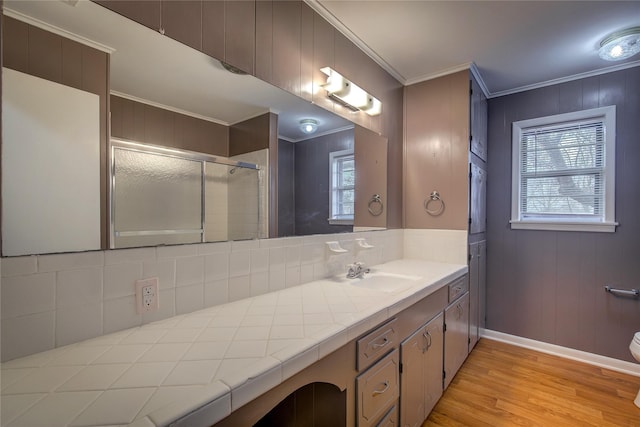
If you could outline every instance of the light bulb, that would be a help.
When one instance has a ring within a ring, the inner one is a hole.
[[[299,122],[300,126],[300,130],[305,133],[308,134],[314,133],[317,129],[318,125],[317,121],[313,119],[304,119]]]
[[[601,42],[601,46],[599,50],[599,55],[602,59],[610,61],[617,61],[626,59],[640,52],[640,27],[636,27],[612,34]]]

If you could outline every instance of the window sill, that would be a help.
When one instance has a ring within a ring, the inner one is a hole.
[[[514,221],[510,221],[511,229],[534,230],[559,231],[571,231],[594,232],[608,232],[612,233],[616,231],[617,222],[600,222],[596,223],[580,222],[562,222],[540,221]]]
[[[337,219],[329,218],[328,221],[330,225],[353,225],[354,222],[353,219]]]

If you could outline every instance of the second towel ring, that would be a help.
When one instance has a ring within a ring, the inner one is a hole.
[[[372,216],[378,216],[382,214],[384,209],[384,206],[381,200],[381,196],[378,194],[374,194],[370,200],[368,204],[368,210]]]
[[[424,199],[424,208],[429,215],[434,216],[438,216],[444,212],[445,208],[445,203],[441,198],[438,191],[433,190],[429,197]]]

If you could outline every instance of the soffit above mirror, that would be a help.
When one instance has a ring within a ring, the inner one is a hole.
[[[98,44],[111,51],[111,91],[156,104],[178,111],[226,125],[234,124],[269,111],[279,115],[279,135],[290,141],[302,140],[309,137],[300,130],[299,121],[310,117],[318,121],[318,134],[326,133],[351,126],[350,122],[297,97],[272,86],[252,76],[233,74],[223,68],[217,60],[123,17],[89,1],[81,1],[73,5],[60,1],[4,1],[5,13],[19,19],[32,18],[30,23],[45,27],[50,31],[56,28],[58,33],[67,36],[71,34]]]

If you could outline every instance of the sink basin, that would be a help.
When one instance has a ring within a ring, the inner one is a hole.
[[[348,279],[348,283],[355,286],[376,290],[389,293],[398,292],[407,288],[415,284],[415,281],[420,279],[420,276],[407,275],[387,272],[373,271],[364,275],[363,278]]]

